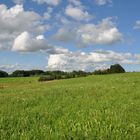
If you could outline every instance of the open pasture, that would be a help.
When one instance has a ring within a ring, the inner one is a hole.
[[[21,139],[34,140],[36,139],[41,140],[46,139],[50,140],[52,139],[56,140],[59,139],[61,140],[66,139],[83,140],[87,139],[96,140],[140,140],[140,73],[127,73],[123,74],[114,74],[110,75],[90,76],[82,78],[78,78],[63,80],[59,80],[47,82],[38,82],[38,77],[18,78],[10,78],[0,79],[0,140],[10,140]]]

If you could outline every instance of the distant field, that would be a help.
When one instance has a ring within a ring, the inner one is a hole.
[[[125,74],[118,74],[94,76],[90,76],[82,78],[77,78],[65,80],[60,80],[48,82],[38,82],[38,77],[24,78],[10,78],[0,79],[0,140],[46,140],[65,140],[63,139],[89,140],[140,140],[140,73],[127,73]]]

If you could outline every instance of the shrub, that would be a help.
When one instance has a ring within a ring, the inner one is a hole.
[[[41,76],[38,81],[50,81],[55,79],[55,77],[51,75],[47,75],[45,76]]]
[[[61,75],[55,75],[55,79],[61,79]]]
[[[67,79],[67,76],[65,75],[61,75],[61,79]]]

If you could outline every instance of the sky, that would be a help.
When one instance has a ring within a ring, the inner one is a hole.
[[[69,71],[76,70],[93,71],[97,69],[107,69],[110,65],[118,63],[122,65],[127,71],[140,71],[140,9],[139,11],[140,4],[140,0],[0,0],[0,69],[9,72],[22,69],[27,70],[31,69],[54,70],[58,70]]]

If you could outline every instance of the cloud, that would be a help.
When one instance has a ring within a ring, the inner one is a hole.
[[[0,70],[7,71],[7,72],[11,72],[15,70],[20,69],[20,65],[18,64],[13,65],[15,64],[6,64],[4,65],[0,65]]]
[[[46,52],[49,54],[68,54],[69,52],[70,51],[66,48],[60,47],[54,46],[56,47],[52,47],[52,48],[47,50]]]
[[[42,33],[50,28],[49,25],[45,24],[42,23],[42,21],[43,17],[42,17],[37,13],[33,11],[25,11],[23,7],[23,5],[16,5],[10,8],[7,8],[7,6],[3,4],[1,5],[0,6],[0,41],[0,49],[8,49],[11,47],[14,40],[18,35],[25,31],[31,32],[35,34],[42,34]]]
[[[71,71],[76,70],[93,71],[97,69],[104,69],[108,68],[111,64],[120,63],[121,65],[130,64],[132,65],[135,64],[139,65],[140,63],[140,54],[123,53],[111,51],[112,50],[96,50],[92,52],[87,53],[85,52],[72,52],[67,49],[61,48],[56,48],[56,52],[50,54],[48,60],[48,64],[46,67],[47,70],[56,70]],[[29,65],[21,65],[17,63],[18,64],[14,64],[0,65],[0,69],[9,72],[11,72],[18,69],[30,70],[31,69],[44,69],[45,71],[45,67],[40,67]]]
[[[68,42],[72,42],[77,38],[77,34],[76,31],[77,33],[77,28],[75,28],[75,27],[71,25],[70,27],[68,22],[68,25],[61,28],[60,28],[54,36],[54,39],[59,41]]]
[[[79,0],[69,0],[70,3],[75,5],[76,6],[81,6],[81,1]]]
[[[0,65],[0,70],[7,71],[5,72],[11,73],[16,70],[27,70],[40,69],[45,70],[45,66],[35,66],[27,64],[25,65],[26,64],[21,64],[15,63],[17,64],[8,64]]]
[[[49,5],[54,6],[58,5],[61,1],[59,0],[33,0],[33,1],[38,3],[39,4],[44,4],[45,3]]]
[[[48,42],[43,35],[34,36],[28,32],[26,32],[26,31],[22,33],[18,36],[17,37],[14,41],[13,48],[12,46],[12,51],[21,52],[31,52],[44,51],[49,54],[65,54],[69,52],[68,49],[62,47],[54,46],[48,43]]]
[[[140,20],[137,20],[134,27],[132,28],[136,29],[140,29]]]
[[[0,65],[0,70],[7,71],[5,72],[11,73],[16,70],[22,70],[20,69],[28,70],[32,69],[35,67],[28,65],[21,65],[17,63],[15,64],[8,64]]]
[[[47,12],[44,13],[44,18],[45,20],[49,20],[51,18],[51,14]]]
[[[0,30],[1,32],[5,32],[6,31],[10,33],[19,32],[26,29],[32,28],[33,25],[36,26],[38,25],[38,21],[41,19],[40,15],[34,12],[30,11],[24,11],[24,9],[22,5],[14,5],[16,6],[12,7],[9,9],[4,5],[0,5],[0,14],[1,18],[0,23],[1,27],[0,25]]]
[[[78,7],[75,6],[75,7],[71,5],[68,5],[65,10],[65,14],[70,17],[78,21],[84,20],[87,21],[91,19],[92,17],[93,16],[89,15],[90,14],[81,7],[76,6]]]
[[[11,0],[16,4],[23,4],[25,0]]]
[[[51,15],[53,11],[53,8],[52,7],[48,7],[47,12],[46,11],[43,15],[44,20],[49,20],[52,16]]]
[[[52,46],[48,44],[48,43],[45,39],[43,35],[41,35],[34,37],[30,34],[28,32],[24,32],[22,33],[15,39],[14,44],[12,48],[13,51],[26,52],[34,52],[42,50],[46,50],[52,48]]]
[[[135,61],[131,63],[134,64],[140,64],[140,54],[134,54],[134,59]]]
[[[97,2],[95,3],[101,6],[107,4],[107,3],[112,4],[112,0],[94,0]]]
[[[111,22],[107,20],[103,20],[102,22],[97,25],[92,24],[88,24],[80,26],[77,32],[78,32],[79,35],[81,39],[84,44],[92,44],[107,45],[111,45],[115,43],[120,42],[122,39],[122,35],[118,30]]]
[[[91,24],[93,23],[87,24],[82,24],[74,26],[70,25],[65,26],[59,29],[55,35],[54,38],[59,41],[70,42],[75,42],[79,44],[81,45],[79,46],[98,45],[112,45],[116,43],[121,42],[123,40],[123,36],[121,32],[120,32],[116,26],[112,21],[112,18],[107,18],[105,19],[104,19],[100,22],[97,24]]]
[[[61,70],[65,71],[80,70],[89,71],[93,71],[94,69],[105,68],[108,66],[104,64],[107,63],[118,63],[125,64],[124,62],[128,63],[128,62],[132,61],[132,54],[128,53],[118,53],[113,51],[107,50],[109,51],[102,50],[98,50],[93,52],[88,53],[82,52],[71,52],[64,54],[52,54],[49,56],[47,69],[52,70]]]

